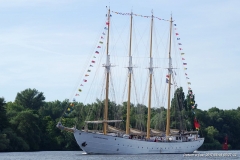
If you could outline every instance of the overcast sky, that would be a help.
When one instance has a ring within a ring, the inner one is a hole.
[[[169,19],[171,12],[180,32],[184,50],[188,65],[188,72],[192,84],[191,87],[196,96],[196,101],[200,109],[206,110],[215,106],[221,109],[236,109],[240,104],[239,100],[240,90],[240,45],[239,41],[240,33],[240,12],[239,8],[240,4],[240,0],[204,0],[200,1],[184,0],[179,1],[167,0],[169,1],[157,0],[140,1],[132,0],[111,1],[101,0],[24,0],[0,0],[0,54],[1,58],[0,65],[0,96],[5,98],[6,101],[14,101],[17,93],[28,88],[35,88],[39,91],[44,93],[46,101],[63,100],[69,97],[72,93],[82,70],[82,64],[85,63],[86,53],[91,52],[94,45],[94,41],[101,30],[99,26],[105,20],[106,6],[110,5],[112,10],[120,12],[130,12],[131,10],[138,14],[146,15],[150,15],[152,9],[157,17]]]

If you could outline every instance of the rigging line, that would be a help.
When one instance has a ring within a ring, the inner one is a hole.
[[[173,38],[174,43],[173,44],[175,49],[174,52],[175,50],[174,54],[175,52],[176,62],[175,60],[176,68],[180,67],[179,66],[179,64],[177,60],[178,58],[179,60],[179,55],[180,55],[178,51],[179,50],[176,42],[176,36]],[[177,76],[178,80],[181,86],[181,76]],[[173,35],[176,35],[175,29],[174,31],[173,29]],[[182,63],[182,60],[179,61]],[[180,73],[177,74],[182,75]],[[175,71],[174,71],[175,73],[177,72]]]
[[[130,16],[131,14],[132,13],[125,13],[112,11],[110,12],[117,14]],[[132,14],[134,16],[146,18],[147,18],[151,17],[153,16],[149,16],[145,16],[137,14]],[[166,22],[170,20],[160,18],[155,16],[154,15],[153,18],[155,18],[159,20],[166,21]]]
[[[162,100],[163,104],[164,107],[166,102],[167,96],[167,87],[168,89],[167,84],[165,84],[164,87],[164,91]]]
[[[114,47],[111,47],[113,52],[115,49],[116,43],[117,45],[120,40],[123,42],[124,42],[122,38],[121,39],[121,34],[122,36],[123,32],[128,25],[127,26],[127,22],[126,21],[126,25],[123,26],[125,26],[120,33],[117,29],[118,28],[114,26],[116,25],[115,24],[114,21],[111,22],[114,27],[114,29],[115,27],[117,32],[119,36],[117,38],[114,44],[112,46]],[[111,33],[112,37],[114,37],[113,27],[111,27],[111,31],[112,35]],[[125,44],[124,47],[124,48],[127,53],[127,48],[126,43],[122,43]]]
[[[176,77],[175,79],[176,75],[175,77],[174,73],[172,73],[173,84],[175,88],[177,86],[178,88]],[[173,66],[172,67],[173,69]]]
[[[158,48],[158,44],[157,41],[158,43],[157,39],[157,35],[156,37],[154,33],[153,36],[154,40],[153,43],[154,41],[154,46],[156,45],[156,47],[154,47],[156,49],[154,49],[155,53],[160,53]],[[153,25],[153,32],[156,33],[156,31],[155,22]]]
[[[176,119],[177,115],[176,110],[176,104],[171,103],[171,106],[173,110],[173,114],[174,114],[173,120],[175,120],[175,125],[174,123],[175,127],[176,129],[177,127],[177,123],[176,125],[177,121],[177,117]],[[171,97],[175,98],[175,93],[176,89],[175,88],[175,84],[172,88],[171,95],[172,93]]]
[[[63,108],[65,108],[61,116],[60,115],[60,120],[59,120],[61,123],[62,118],[67,110],[67,109],[69,105],[69,100],[67,99],[66,107]]]
[[[163,105],[160,109],[160,116],[161,122],[160,120],[161,130],[162,128],[164,132],[165,130],[165,125],[163,119],[164,118],[163,115],[165,109]]]
[[[140,30],[136,29],[138,33],[138,35],[140,35],[140,37],[138,41],[137,43],[136,41],[136,48],[132,49],[135,50],[137,47],[138,49],[138,47],[141,41],[145,47],[143,48],[146,48],[146,51],[148,47],[146,46],[148,46],[146,42],[144,40],[143,42],[143,37],[146,32],[146,31],[148,28],[149,30],[148,25],[147,23],[145,28],[142,32],[138,31]],[[133,31],[134,34],[134,38],[136,34],[135,33],[135,25],[134,28],[134,33]],[[143,52],[146,53],[146,52],[147,51]],[[143,33],[141,34],[139,33]],[[136,53],[138,53],[137,51]]]
[[[176,95],[177,101],[175,102],[177,102],[176,106],[177,108],[177,112],[179,124],[179,130],[182,130],[183,126],[182,128],[182,121],[181,112],[180,111],[181,107],[180,104],[181,106],[180,102],[181,104],[180,98],[182,98],[178,96],[180,96],[180,92],[179,94],[180,90],[176,90]]]
[[[97,74],[100,67],[97,67],[97,70],[95,71],[95,75],[92,82],[93,83],[95,79],[96,75]],[[102,53],[99,59],[99,63],[98,64],[100,64],[103,56],[103,55]],[[87,98],[88,98],[88,92],[86,96],[85,95],[85,100],[82,102],[85,103]],[[82,106],[81,111],[82,113],[83,108]],[[103,51],[104,53],[105,49],[104,47]],[[89,91],[92,89],[90,88],[88,91]],[[93,97],[94,96],[90,97],[93,98]],[[99,66],[100,65],[98,65],[98,66]],[[103,75],[104,77],[104,74]],[[104,78],[103,77],[103,79],[104,79]]]
[[[72,92],[72,96],[69,98],[73,98],[75,93],[76,93],[76,90],[78,89],[75,89],[79,87],[77,87],[79,84],[79,78],[80,80],[83,79],[84,75],[84,71],[85,73],[87,69],[85,68],[88,68],[89,62],[89,60],[90,62],[92,57],[95,53],[96,47],[99,42],[100,38],[98,38],[102,36],[101,35],[100,33],[99,35],[97,35],[95,39],[96,39],[95,42],[96,42],[94,46],[93,48],[92,46],[92,50],[91,53],[93,54],[89,54],[89,55],[84,65],[83,66],[83,67],[80,73],[81,73],[79,77],[76,85],[75,86],[73,91]],[[103,27],[104,28],[106,22],[105,21],[107,20],[104,20],[104,23],[102,27],[101,26],[101,31]],[[101,33],[103,32],[98,32]]]
[[[118,58],[128,58],[129,56],[120,55],[122,56],[116,55],[111,55],[111,57]],[[145,58],[149,58],[149,56],[131,56],[134,58],[141,58],[139,59]],[[155,57],[152,59],[161,60],[165,60],[169,58]]]
[[[127,86],[128,75],[127,77],[128,73],[127,72],[125,78],[126,76],[125,81],[125,83],[123,84],[125,84],[123,89],[122,102],[123,102],[125,97],[124,97]]]
[[[162,90],[162,86],[163,80],[162,82],[163,72],[155,72],[154,75],[154,79],[156,87],[158,87],[159,91],[157,89],[156,93],[157,97],[157,101],[158,105],[162,105],[160,103],[160,97]],[[159,77],[159,83],[156,83],[156,77]],[[157,73],[159,74],[156,74]]]
[[[152,77],[152,98],[151,105],[152,103],[151,107],[153,108],[156,107],[156,93],[155,93],[157,89],[156,90],[155,78],[154,80],[155,77],[153,72]]]
[[[67,104],[61,117],[60,120],[60,122],[62,118],[65,113],[66,112],[69,105],[70,104]],[[73,95],[72,94],[71,98],[72,100],[74,96],[76,92],[76,90]],[[91,63],[90,62],[90,64],[91,64]]]
[[[91,107],[90,106],[87,114],[86,119],[86,120],[90,120],[89,116],[90,118],[90,113],[92,110],[92,106],[93,104],[90,105]]]
[[[180,114],[181,118],[180,116],[181,120],[182,123],[183,121],[183,112],[182,112],[184,109],[184,105],[183,107],[184,103],[183,105],[184,98],[183,100],[181,95],[180,99],[181,97],[180,101],[181,99],[181,110]],[[182,124],[182,128],[184,128],[184,124]],[[182,92],[183,94],[183,91]],[[180,109],[179,108],[179,110],[180,110]]]
[[[160,90],[162,95],[161,98],[162,96],[161,101],[161,106],[163,106],[164,108],[165,103],[164,98],[166,95],[165,96],[166,84],[165,86],[166,80],[165,81],[166,77],[164,75],[164,80],[161,79],[160,83],[160,87],[163,89]],[[165,70],[161,73],[165,75],[164,71],[165,73]]]
[[[105,99],[103,98],[105,98],[103,94],[105,94],[105,87],[106,83],[105,85],[106,78],[106,74],[107,74],[105,69],[104,69],[102,74],[100,73],[98,73],[102,75],[102,86],[101,84],[102,88],[101,86],[102,89],[100,95],[100,99],[103,100]],[[103,55],[102,56],[103,58]]]
[[[105,74],[107,73],[103,74],[102,75],[102,85],[101,89],[102,87],[100,95],[100,99],[103,100],[103,96],[105,89],[104,91],[105,87]]]
[[[155,103],[156,107],[159,105],[160,105],[159,100],[159,96],[157,90],[156,79],[154,73],[153,76],[153,80],[155,88],[155,98],[156,100],[155,101],[156,105]]]
[[[136,99],[138,105],[139,103],[139,101],[137,91],[136,83],[135,78],[135,74],[132,74],[133,82],[135,83],[133,83],[135,91]]]
[[[85,104],[87,97],[88,99],[88,96],[92,88],[94,81],[96,78],[96,76],[100,67],[99,68],[101,60],[101,58],[97,65],[97,68],[93,77],[93,79],[91,83],[89,88],[90,88],[88,91],[84,101]],[[102,55],[103,55],[103,54],[102,53]]]
[[[178,50],[179,56],[181,60],[181,63],[183,64],[182,57],[183,59],[183,57],[180,52],[181,52],[178,48],[178,47],[175,48]],[[186,83],[185,83],[188,89],[189,83],[188,85],[188,81],[186,77],[188,76],[184,75],[184,77]],[[184,65],[182,65],[181,65],[183,69],[184,74],[187,72],[184,70]],[[175,40],[177,37],[175,32],[174,36],[175,34],[175,39],[173,40],[177,41]]]
[[[148,81],[149,78],[147,76],[146,80],[145,87],[142,99],[142,104],[144,104],[144,98],[146,95],[146,93]]]
[[[115,97],[115,90],[114,90],[113,80],[112,80],[112,75],[110,74],[110,82],[112,87],[112,95],[115,103],[116,102],[116,97]],[[110,72],[111,73],[111,72]]]
[[[163,33],[161,36],[158,31],[157,33],[157,30],[155,31],[156,35],[155,37],[160,37],[160,41],[158,41],[157,46],[166,46],[162,48],[165,48],[165,52],[163,53],[168,53],[168,43],[163,43],[166,41],[166,38],[163,37],[166,37],[169,32],[169,26],[167,26],[166,28],[165,26],[165,31],[160,33]],[[164,42],[163,41],[164,39]]]

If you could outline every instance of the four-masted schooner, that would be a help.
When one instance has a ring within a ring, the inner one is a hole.
[[[108,133],[109,128],[114,129],[114,128],[108,125],[110,123],[123,122],[123,120],[108,120],[108,105],[109,83],[109,75],[111,67],[109,51],[109,38],[110,24],[109,26],[107,35],[106,60],[106,64],[104,65],[106,73],[106,92],[104,112],[104,119],[100,121],[85,121],[85,127],[81,130],[75,128],[71,128],[65,127],[59,122],[56,126],[61,129],[72,132],[80,148],[88,154],[149,154],[172,153],[192,153],[200,147],[204,143],[204,138],[198,138],[198,132],[184,132],[170,133],[170,102],[171,80],[172,72],[171,47],[172,25],[172,16],[170,22],[170,34],[169,53],[168,57],[169,59],[168,76],[169,74],[168,89],[168,98],[167,117],[166,134],[163,136],[155,136],[151,135],[150,122],[151,108],[152,78],[153,70],[152,47],[153,14],[151,17],[151,26],[150,49],[150,65],[148,69],[149,71],[149,85],[148,108],[147,131],[146,137],[141,136],[133,137],[130,133],[130,116],[131,82],[133,70],[131,51],[132,31],[132,14],[131,12],[130,35],[129,60],[128,69],[128,93],[127,110],[126,127],[126,131],[124,135],[112,133]],[[87,125],[91,123],[99,123],[103,124],[103,133],[90,132]],[[108,9],[108,25],[110,22],[110,9]]]

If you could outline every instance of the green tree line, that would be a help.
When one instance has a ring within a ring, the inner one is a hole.
[[[56,126],[57,122],[61,121],[64,126],[72,127],[74,126],[80,130],[84,125],[84,120],[97,120],[102,119],[104,105],[104,101],[98,100],[90,104],[84,104],[77,102],[68,102],[70,100],[46,102],[44,94],[34,89],[27,89],[18,93],[17,94],[14,102],[6,102],[4,98],[0,98],[0,151],[43,151],[66,150],[80,150],[74,138],[73,134],[68,132],[59,130]],[[240,108],[228,110],[222,110],[215,107],[205,110],[198,109],[194,99],[196,97],[191,97],[185,95],[181,88],[178,88],[175,92],[171,107],[171,128],[194,130],[193,119],[196,116],[200,124],[200,128],[199,133],[201,137],[205,137],[205,140],[201,150],[214,150],[221,149],[226,135],[228,136],[229,148],[239,150],[240,148],[240,122]],[[131,114],[130,126],[142,131],[146,131],[147,113],[147,106],[140,104],[131,104]],[[158,106],[160,107],[151,109],[151,128],[159,129],[164,131],[166,120],[166,108]],[[126,109],[127,103],[117,104],[109,100],[109,119],[126,119]],[[89,129],[97,130],[101,130],[103,126],[94,124],[89,126]],[[125,130],[125,122],[113,124],[116,127]],[[194,104],[189,103],[189,101],[194,102]]]

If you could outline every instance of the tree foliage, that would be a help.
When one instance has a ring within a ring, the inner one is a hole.
[[[29,109],[32,109],[37,110],[42,106],[43,106],[45,98],[42,92],[39,92],[35,89],[27,89],[19,93],[17,93],[17,95],[15,99],[15,101],[17,104]]]
[[[77,102],[69,102],[68,100],[60,101],[44,102],[45,98],[42,92],[39,92],[35,89],[27,89],[18,93],[14,102],[5,102],[4,98],[0,98],[0,151],[26,151],[49,150],[79,150],[79,147],[76,142],[72,133],[59,130],[56,125],[60,118],[63,125],[70,127],[76,126],[80,130],[84,125],[84,120],[102,120],[105,100],[97,100],[90,104],[84,104]],[[199,120],[200,126],[199,134],[205,138],[204,145],[199,149],[208,150],[221,149],[221,145],[224,141],[227,134],[231,150],[232,149],[240,149],[240,108],[229,110],[223,110],[216,107],[213,107],[208,110],[202,110],[197,107],[195,95],[192,96],[183,92],[182,88],[178,88],[175,92],[172,100],[171,101],[171,128],[175,128],[193,130],[193,119],[195,116]],[[138,129],[142,131],[146,131],[147,115],[147,106],[140,104],[131,104],[130,117],[130,127]],[[151,128],[165,131],[166,121],[166,110],[163,106],[159,108],[151,108]],[[120,119],[125,120],[126,116],[126,109],[127,103],[117,104],[109,100],[109,119]],[[89,129],[102,130],[102,124],[94,124],[89,126]],[[112,125],[125,131],[125,122],[121,123],[116,123]],[[181,120],[183,124],[179,124]]]
[[[8,120],[6,114],[6,109],[5,105],[6,105],[4,98],[0,98],[0,131],[1,131],[8,126]]]

